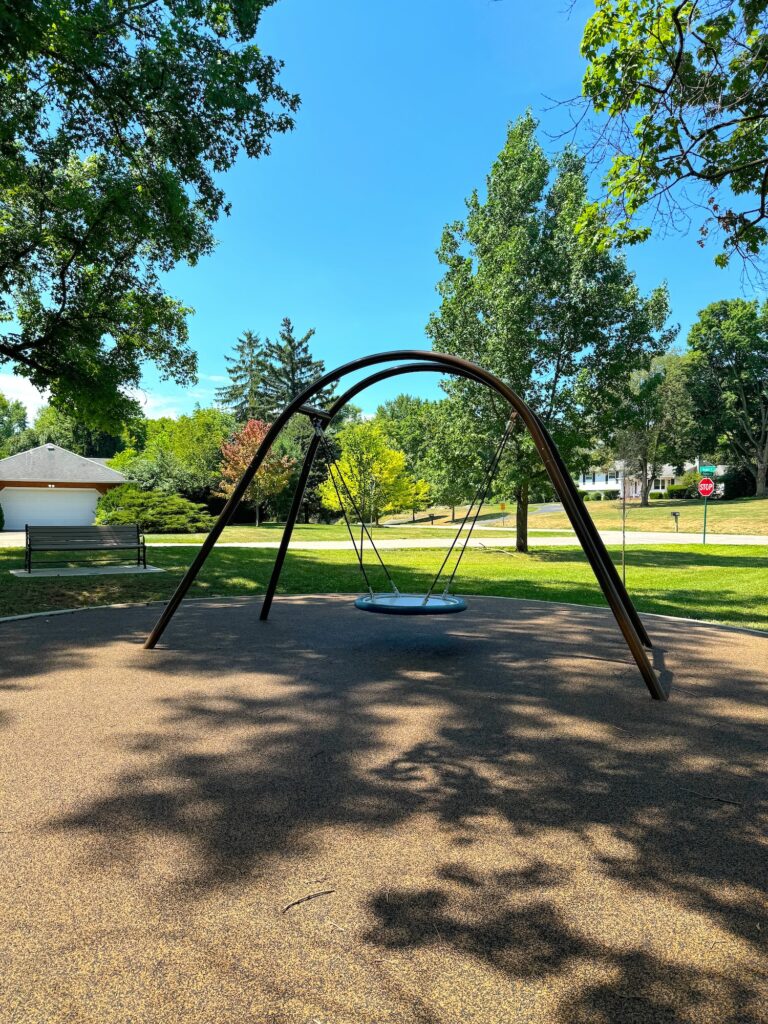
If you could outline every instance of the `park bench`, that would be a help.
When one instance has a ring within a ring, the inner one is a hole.
[[[75,552],[92,551],[115,551],[130,550],[136,552],[136,564],[146,569],[146,547],[144,539],[137,524],[112,526],[26,526],[26,547],[25,568],[27,572],[32,572],[32,555],[37,552],[64,552],[68,554]],[[66,561],[75,560],[67,556]],[[45,564],[55,564],[47,560]]]

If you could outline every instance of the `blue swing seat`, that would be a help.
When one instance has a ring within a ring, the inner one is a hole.
[[[414,594],[394,592],[387,592],[363,595],[355,600],[355,606],[359,609],[370,612],[385,614],[404,615],[424,615],[457,613],[466,610],[467,604],[464,599],[449,594],[434,595]]]

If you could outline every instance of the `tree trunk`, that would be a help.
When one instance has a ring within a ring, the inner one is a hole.
[[[756,483],[756,497],[765,497],[767,493],[768,471],[768,462],[757,463],[757,470],[755,475]]]
[[[528,481],[524,481],[517,489],[515,495],[517,504],[516,513],[516,551],[522,553],[528,553],[528,506],[529,486]]]
[[[456,518],[455,513],[455,506],[451,506],[452,514],[452,521],[455,521]]]
[[[260,505],[257,503],[255,507],[255,523],[256,527],[260,527]]]
[[[641,488],[641,507],[649,507],[649,495],[652,483],[652,477],[649,479],[648,472],[649,467],[647,461],[643,460],[641,463],[642,481]]]

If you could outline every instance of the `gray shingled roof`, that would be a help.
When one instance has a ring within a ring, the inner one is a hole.
[[[0,481],[68,483],[119,484],[125,481],[125,477],[120,473],[96,461],[83,457],[54,444],[48,443],[0,460]]]

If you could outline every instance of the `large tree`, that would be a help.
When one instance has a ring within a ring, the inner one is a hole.
[[[233,355],[225,355],[229,380],[228,384],[216,390],[216,399],[219,404],[233,415],[239,423],[244,423],[251,419],[260,419],[266,415],[261,389],[265,368],[264,345],[259,335],[247,329],[238,340],[235,346]]]
[[[768,241],[768,92],[765,87],[768,40],[766,29],[767,0],[599,0],[585,28],[581,52],[588,62],[583,84],[584,96],[598,114],[596,156],[610,156],[603,200],[590,208],[583,225],[606,238],[634,242],[649,236],[649,218],[686,229],[697,221],[701,244],[712,231],[720,235],[721,249],[715,261],[724,266],[733,252],[751,261]]]
[[[221,448],[231,435],[235,425],[232,417],[221,409],[196,407],[192,413],[174,419],[167,417],[145,421],[142,446],[125,448],[110,464],[144,489],[154,489],[170,493],[177,493],[197,501],[207,500],[220,480]]]
[[[536,121],[527,114],[510,126],[504,147],[490,171],[484,200],[475,191],[467,201],[467,217],[446,227],[438,254],[446,270],[438,288],[442,302],[427,326],[435,349],[470,358],[495,373],[532,406],[549,428],[567,461],[578,464],[591,448],[597,419],[606,420],[629,373],[666,348],[674,333],[664,329],[669,310],[666,289],[658,288],[646,297],[641,294],[623,259],[577,235],[576,226],[588,202],[584,160],[570,149],[551,161],[536,140]],[[460,441],[458,449],[445,448],[445,461],[453,461],[454,477],[477,481],[492,455],[509,413],[494,396],[475,385],[462,381],[449,384],[452,423]],[[543,480],[540,461],[524,431],[514,430],[508,456],[502,464],[497,490],[514,494],[518,507],[518,550],[527,550],[527,506],[530,488]]]
[[[373,421],[348,424],[339,431],[336,439],[340,450],[339,456],[319,490],[322,502],[328,508],[335,511],[345,510],[350,519],[354,519],[357,511],[365,520],[377,524],[382,513],[423,506],[423,487],[406,472],[406,458],[403,452],[389,447],[381,425]]]
[[[393,399],[387,401],[378,407],[375,421],[380,424],[387,440],[392,447],[405,452],[407,471],[415,476],[425,475],[425,464],[430,448],[434,445],[439,446],[438,429],[436,422],[438,403],[406,394],[399,394]]]
[[[39,387],[49,387],[53,401],[91,423],[114,428],[131,404],[130,389],[140,381],[142,362],[152,360],[163,375],[185,385],[195,378],[196,359],[187,342],[186,307],[165,292],[164,274],[182,260],[193,265],[213,248],[213,224],[228,209],[220,179],[241,152],[255,158],[267,152],[272,135],[288,130],[299,101],[279,84],[280,63],[262,52],[254,40],[261,15],[275,0],[143,0],[21,0],[0,10],[0,247],[0,358]]]
[[[688,342],[693,355],[690,384],[698,420],[710,446],[719,450],[726,462],[746,467],[755,480],[757,497],[767,494],[768,458],[768,301],[761,306],[755,301],[735,299],[715,302],[701,311],[689,334]]]
[[[230,497],[262,443],[270,426],[263,421],[249,420],[242,429],[235,433],[231,440],[223,444],[221,449],[220,482],[216,493],[225,499]],[[259,525],[262,506],[266,501],[280,493],[288,485],[293,467],[293,459],[270,450],[245,492],[244,499],[254,509],[257,525]]]
[[[85,425],[80,419],[62,410],[46,404],[38,412],[32,425],[23,430],[14,433],[6,443],[8,454],[13,454],[50,442],[87,457],[109,458],[122,449],[125,440],[120,436]]]
[[[316,331],[311,327],[302,337],[296,337],[291,319],[285,317],[282,321],[277,340],[267,338],[264,345],[264,357],[263,374],[259,390],[260,398],[269,418],[273,418],[296,396],[325,371],[324,361],[313,359],[308,344]],[[321,404],[325,396],[321,395],[314,400]]]
[[[0,459],[10,453],[6,447],[11,440],[21,434],[27,428],[27,420],[26,409],[23,403],[17,400],[9,399],[0,392]]]
[[[649,369],[634,371],[629,377],[616,421],[619,425],[613,439],[613,454],[623,463],[624,475],[638,476],[641,484],[641,505],[647,506],[654,478],[659,477],[662,465],[669,464],[681,471],[685,463],[699,455],[700,430],[689,388],[690,358],[673,353],[654,359]]]

